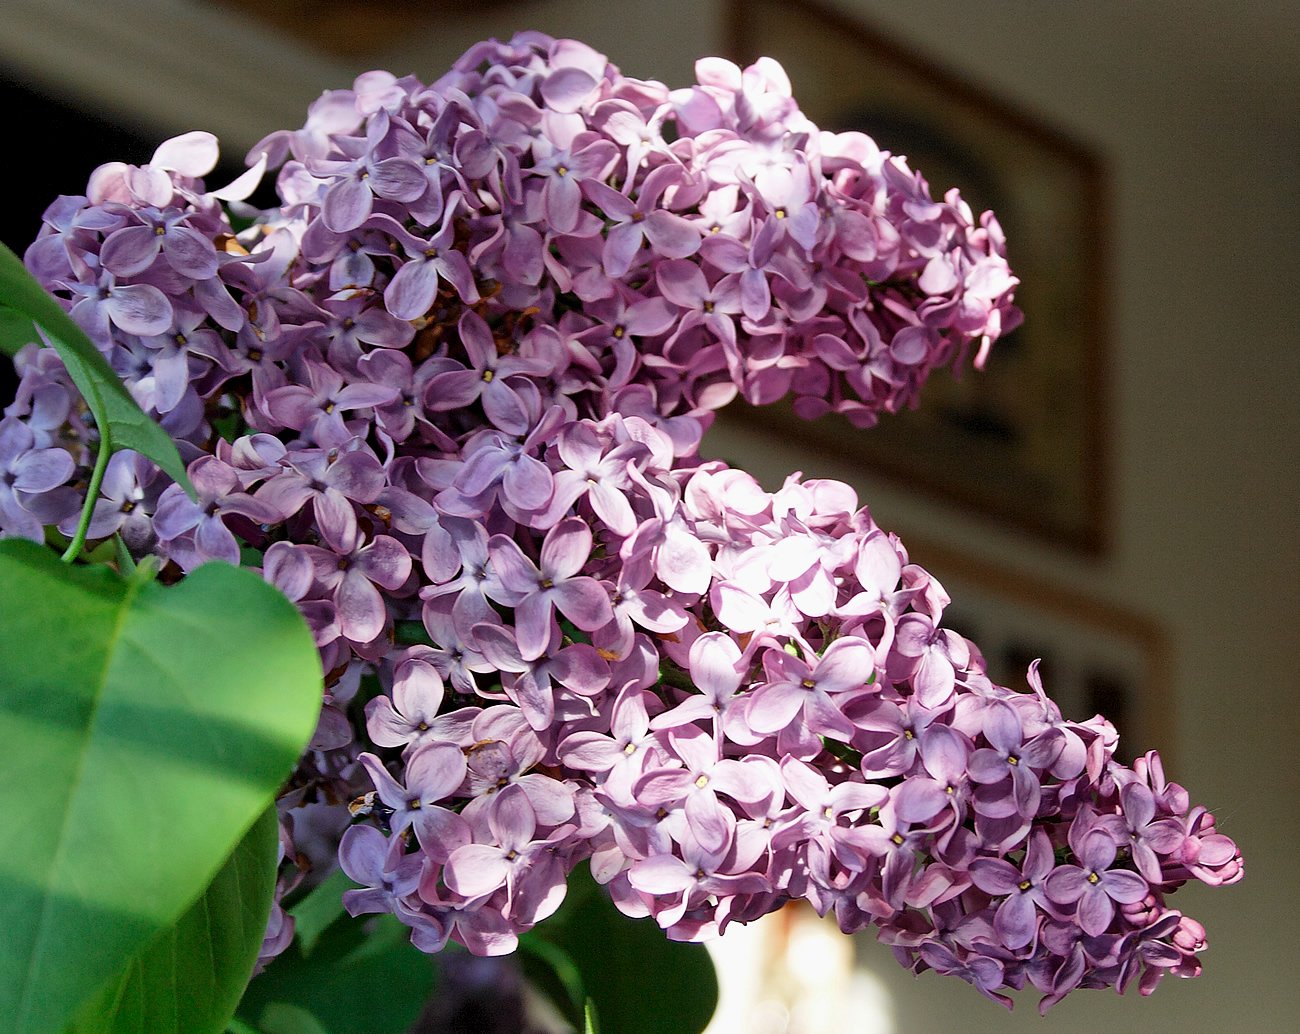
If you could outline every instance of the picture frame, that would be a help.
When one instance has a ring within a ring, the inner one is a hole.
[[[953,506],[1078,553],[1095,556],[1105,550],[1108,536],[1105,441],[1107,412],[1105,307],[1107,202],[1102,162],[1087,146],[862,23],[813,0],[734,0],[729,9],[729,56],[744,66],[764,54],[782,62],[803,111],[824,129],[866,131],[882,148],[903,156],[928,179],[937,198],[956,184],[976,212],[992,208],[1006,232],[1011,267],[1021,280],[1016,301],[1027,314],[1023,326],[996,343],[983,371],[937,371],[924,386],[919,409],[883,416],[878,426],[862,432],[835,414],[810,423],[798,419],[788,404],[764,407],[761,413],[739,403],[719,419],[745,423],[749,428],[861,466]]]

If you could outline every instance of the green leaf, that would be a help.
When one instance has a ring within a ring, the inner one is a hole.
[[[584,1034],[600,1034],[600,1026],[598,1018],[598,1012],[594,1000],[588,998],[585,1004],[584,1011]]]
[[[278,827],[274,807],[267,809],[240,842],[208,888],[176,924],[154,939],[84,1012],[70,1034],[218,1034],[225,1030],[247,985],[263,940],[276,885]]]
[[[263,1012],[261,1022],[262,1034],[330,1034],[320,1021],[305,1009],[300,1007],[281,1003],[272,1003]]]
[[[558,912],[532,931],[560,946],[582,973],[585,990],[594,1003],[603,1026],[620,1034],[658,1034],[664,1030],[679,1034],[699,1034],[708,1024],[717,1005],[718,984],[712,961],[703,945],[668,941],[661,930],[650,920],[632,920],[620,913],[583,866],[569,876],[569,897]]]
[[[171,589],[151,580],[145,564],[128,580],[105,568],[63,565],[48,551],[23,539],[0,541],[0,783],[10,797],[6,821],[21,834],[0,838],[0,1034],[60,1032],[82,1004],[192,905],[291,771],[313,730],[321,699],[320,661],[305,622],[290,602],[254,574],[220,563],[205,565]]]
[[[32,322],[44,330],[93,414],[101,436],[100,449],[132,449],[151,459],[170,477],[182,486],[191,496],[195,495],[177,448],[166,432],[141,410],[98,349],[49,293],[28,273],[21,260],[7,247],[0,243],[0,304],[11,310],[0,319],[0,349],[11,356],[34,339],[30,332]]]
[[[576,1023],[582,1022],[586,1003],[589,1001],[581,972],[566,950],[536,930],[532,930],[519,937],[520,960],[524,974],[534,988],[548,998],[567,1018]]]
[[[290,1006],[309,1014],[326,1034],[404,1034],[418,1018],[435,984],[434,961],[409,943],[410,930],[390,914],[337,921],[326,930],[308,958],[303,955],[298,941],[252,982],[239,1009],[240,1017],[266,1031],[279,1008]]]
[[[304,956],[309,955],[325,931],[345,914],[341,899],[343,892],[358,887],[339,867],[328,877],[299,900],[288,911],[295,921],[295,935]]]

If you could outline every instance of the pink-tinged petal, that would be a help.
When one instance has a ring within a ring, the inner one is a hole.
[[[808,764],[793,758],[786,758],[781,764],[782,779],[791,797],[810,812],[818,811],[826,804],[830,797],[830,787],[823,775]]]
[[[377,536],[372,543],[358,554],[355,569],[363,573],[370,580],[389,590],[395,590],[401,587],[410,574],[412,565],[410,555],[400,541],[387,536]]]
[[[1148,788],[1139,783],[1128,783],[1121,789],[1121,806],[1128,824],[1133,828],[1139,829],[1151,823],[1156,813],[1156,806],[1154,796]]]
[[[620,192],[597,180],[585,180],[581,188],[590,200],[604,211],[607,216],[616,221],[623,221],[631,219],[635,213],[636,207],[630,199]]]
[[[599,629],[613,620],[613,612],[608,594],[598,581],[588,577],[576,577],[557,584],[552,591],[555,606],[579,629],[589,632]]]
[[[999,896],[1011,894],[1016,891],[1023,878],[1021,872],[1005,860],[989,858],[980,858],[972,861],[970,871],[972,880],[977,887],[990,895]]]
[[[19,491],[34,493],[47,492],[68,481],[75,471],[75,463],[69,453],[59,448],[38,449],[27,453],[13,466],[14,480],[11,487]]]
[[[602,253],[602,262],[605,273],[609,276],[617,278],[625,275],[631,267],[643,239],[642,224],[629,222],[614,226],[608,233]]]
[[[603,482],[598,482],[590,486],[588,499],[597,515],[615,534],[626,537],[635,530],[637,522],[631,506],[623,492]]]
[[[339,861],[344,872],[355,882],[364,886],[374,886],[382,883],[389,847],[388,839],[375,827],[355,824],[346,830],[339,844]]]
[[[657,269],[656,277],[661,293],[673,303],[685,309],[700,309],[709,294],[709,289],[703,273],[698,266],[686,260],[676,260],[663,263]]]
[[[679,803],[695,789],[695,778],[687,770],[679,768],[657,769],[644,774],[637,781],[633,789],[635,799],[650,807],[672,808]]]
[[[740,295],[740,305],[742,313],[751,320],[759,321],[770,311],[772,302],[770,289],[765,273],[758,269],[747,269],[741,274],[739,283]]]
[[[152,226],[135,225],[119,229],[108,236],[101,249],[100,256],[101,265],[116,276],[124,277],[137,275],[150,267],[159,253],[162,240]]]
[[[453,743],[432,743],[418,749],[407,758],[405,779],[408,790],[413,794],[418,794],[421,804],[433,804],[452,795],[463,781],[467,772],[466,758],[462,750]]]
[[[396,810],[405,811],[409,797],[408,791],[395,781],[383,764],[374,754],[362,753],[358,758],[370,778],[380,798],[385,805]]]
[[[157,288],[145,283],[113,288],[105,305],[109,317],[115,325],[125,332],[142,336],[157,336],[165,333],[170,329],[173,319],[173,311],[170,300]]]
[[[823,736],[830,736],[845,742],[852,738],[854,727],[825,692],[818,689],[809,695],[805,712],[806,724],[809,730]]]
[[[550,593],[538,591],[531,594],[518,603],[515,609],[515,626],[520,655],[524,660],[530,661],[541,657],[549,647],[556,628],[553,612],[553,603]]]
[[[422,168],[409,158],[394,157],[381,160],[373,164],[370,170],[370,185],[375,194],[381,197],[402,202],[410,202],[419,198],[425,191],[428,185],[428,180]]]
[[[314,575],[311,561],[296,547],[284,542],[272,544],[264,556],[263,567],[263,577],[292,600],[297,601],[306,596],[311,587]]]
[[[1014,950],[1026,946],[1033,940],[1037,927],[1037,918],[1034,903],[1030,895],[1013,891],[998,908],[994,917],[994,928],[1005,946]]]
[[[488,813],[488,825],[497,841],[506,850],[521,850],[529,844],[536,831],[536,815],[525,791],[520,786],[507,786],[495,798]]]
[[[411,721],[398,714],[389,698],[381,695],[368,702],[365,708],[367,733],[375,744],[385,747],[401,747],[410,742],[415,735],[415,730]]]
[[[563,765],[593,772],[606,772],[627,756],[609,736],[593,732],[579,732],[568,736],[559,744],[558,753]]]
[[[945,294],[953,290],[960,283],[950,257],[946,254],[936,255],[930,259],[917,282],[919,287],[927,294]]]
[[[437,864],[445,863],[452,852],[471,843],[472,837],[469,823],[458,814],[442,807],[420,808],[414,818],[412,825],[424,854]]]
[[[987,748],[982,748],[972,753],[968,762],[968,768],[971,778],[978,783],[987,784],[996,784],[1007,778],[1009,774],[1007,761],[994,750]]]
[[[684,593],[701,594],[707,590],[712,573],[712,560],[704,543],[681,527],[671,525],[665,529],[664,540],[655,552],[655,569],[660,578],[672,589]]]
[[[741,656],[739,647],[731,637],[721,632],[709,632],[699,637],[692,645],[689,657],[689,664],[692,680],[699,689],[713,700],[720,700],[731,695],[739,688],[744,675],[739,669]]]
[[[920,777],[914,777],[903,782],[891,792],[891,801],[901,822],[909,824],[923,822],[949,806],[950,799],[943,789],[936,781]]]
[[[577,112],[596,89],[597,81],[593,76],[579,68],[573,67],[560,67],[543,80],[540,89],[541,95],[546,104],[554,111],[567,114]]]
[[[386,309],[395,317],[405,320],[415,320],[425,315],[432,305],[438,289],[439,275],[437,265],[431,261],[413,260],[405,263],[398,271],[385,290],[384,299]]]
[[[730,582],[715,582],[711,591],[711,601],[720,620],[729,628],[738,633],[751,633],[763,627],[771,615],[771,608],[761,598]]]
[[[746,714],[748,723],[755,732],[765,734],[774,733],[788,726],[800,712],[806,698],[806,691],[788,684],[766,684],[756,689],[750,698]]]
[[[571,577],[580,571],[591,555],[593,539],[590,529],[585,522],[576,518],[569,518],[557,524],[547,535],[540,551],[540,569],[544,577],[556,581]]]
[[[1151,889],[1146,880],[1139,874],[1125,870],[1109,870],[1104,874],[1103,885],[1106,893],[1115,901],[1122,904],[1133,904],[1143,900]]]
[[[983,730],[986,737],[994,748],[1003,753],[1015,753],[1022,743],[1023,735],[1021,723],[1014,709],[1004,702],[995,700],[985,711]]]
[[[678,631],[686,625],[690,619],[684,607],[675,600],[654,590],[643,589],[638,590],[635,597],[624,602],[625,612],[640,626],[656,633],[669,633]]]
[[[1077,918],[1080,926],[1085,933],[1094,936],[1104,933],[1109,926],[1114,915],[1114,905],[1110,897],[1101,891],[1091,889],[1079,899]]]
[[[677,260],[685,259],[696,253],[700,249],[702,237],[695,224],[676,214],[662,210],[656,210],[648,215],[644,222],[645,232],[656,252],[666,258]]]
[[[931,650],[927,655],[913,677],[913,688],[918,702],[927,709],[936,709],[951,700],[955,686],[955,671],[951,662],[939,652]]]
[[[702,848],[712,854],[721,853],[730,841],[735,825],[735,818],[719,801],[715,794],[707,791],[690,794],[686,799],[685,810],[687,823]]]
[[[672,855],[664,854],[655,856],[637,862],[628,873],[628,878],[633,887],[642,892],[654,895],[670,895],[684,892],[694,884],[694,878],[688,864]]]
[[[444,696],[445,689],[443,681],[437,670],[430,664],[418,659],[409,659],[398,664],[394,673],[393,702],[409,722],[431,724],[436,718]],[[375,699],[381,701],[387,699],[381,696]],[[383,744],[390,747],[397,744]]]
[[[502,481],[502,487],[508,499],[516,506],[525,511],[537,511],[545,508],[550,501],[554,492],[554,476],[546,465],[532,456],[521,456],[507,466]]]
[[[327,227],[337,233],[345,233],[360,226],[372,212],[373,195],[367,184],[359,179],[349,177],[337,181],[325,195],[322,208],[322,216]]]
[[[525,795],[538,822],[546,826],[557,826],[573,817],[575,813],[575,803],[572,789],[558,780],[542,774],[534,772],[519,778],[515,784]]]
[[[580,212],[581,192],[579,186],[571,174],[551,176],[546,189],[546,214],[551,221],[555,230],[561,233],[571,233],[577,226]]]
[[[192,178],[203,178],[215,168],[219,155],[218,139],[212,134],[204,131],[191,131],[166,140],[154,152],[150,164],[161,169],[175,171]]]
[[[449,888],[454,892],[468,898],[475,898],[487,895],[506,884],[510,871],[510,865],[505,859],[500,848],[487,845],[471,844],[457,849],[450,854],[443,870],[443,878]]]
[[[442,256],[442,273],[456,290],[462,301],[468,304],[473,304],[479,301],[480,297],[470,264],[464,255],[456,250],[447,250]]]
[[[595,648],[587,644],[579,643],[560,650],[551,660],[550,670],[554,678],[568,688],[581,695],[591,696],[606,688],[610,681],[610,669],[608,663]]]
[[[163,252],[167,261],[176,272],[195,280],[204,280],[215,276],[219,265],[215,248],[211,240],[189,227],[183,226],[173,226],[163,238]]]
[[[642,299],[629,306],[624,315],[624,325],[628,333],[640,336],[655,336],[667,332],[677,321],[678,309],[662,296]]]
[[[530,420],[528,410],[523,400],[511,384],[512,379],[517,385],[520,378],[497,378],[484,384],[481,394],[484,411],[491,425],[510,434],[523,435],[530,429]]]
[[[819,565],[811,568],[789,585],[790,596],[800,612],[810,617],[822,617],[830,613],[835,606],[838,594],[838,588],[833,578],[824,568]]]
[[[333,395],[334,403],[338,409],[354,410],[386,405],[399,401],[401,397],[401,391],[395,387],[362,381],[358,381],[348,385]]]
[[[195,535],[195,545],[201,557],[205,559],[223,560],[232,564],[238,565],[240,560],[239,547],[234,535],[218,516],[202,519],[198,524]]]
[[[342,636],[356,643],[367,643],[373,641],[382,631],[385,625],[387,614],[383,599],[371,581],[358,571],[347,571],[335,592],[337,618]]]
[[[516,606],[523,595],[536,591],[542,578],[537,569],[513,540],[503,535],[494,535],[489,541],[490,569],[501,585],[513,595],[511,599],[498,601],[507,606]]]
[[[836,693],[859,688],[867,684],[874,674],[875,656],[870,643],[855,637],[846,637],[837,640],[830,646],[817,664],[814,677],[818,687],[827,693]]]
[[[332,547],[342,549],[345,544],[354,541],[357,533],[356,511],[353,504],[340,493],[336,491],[329,490],[316,496],[313,502],[313,511],[317,525],[323,539]],[[262,499],[266,494],[264,490],[259,492],[257,498]]]
[[[1076,865],[1063,865],[1052,871],[1045,881],[1045,890],[1052,901],[1067,905],[1076,901],[1092,888],[1086,877],[1088,875]]]
[[[790,535],[774,544],[767,553],[768,573],[775,581],[790,582],[801,576],[811,567],[818,562],[819,554],[815,543],[807,535]]]

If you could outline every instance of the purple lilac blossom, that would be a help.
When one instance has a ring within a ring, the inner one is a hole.
[[[318,871],[330,851],[360,888],[344,897],[349,912],[393,912],[426,952],[454,940],[479,954],[503,954],[564,899],[566,874],[586,860],[623,913],[652,919],[674,940],[703,940],[803,897],[849,932],[873,925],[907,968],[956,974],[996,1001],[1031,983],[1047,1008],[1078,986],[1152,989],[1164,974],[1196,975],[1205,932],[1166,901],[1184,882],[1232,883],[1244,873],[1237,848],[1150,754],[1128,768],[1114,760],[1118,734],[1105,720],[1067,721],[1030,671],[1031,694],[992,684],[978,649],[942,624],[948,596],[840,482],[791,478],[775,493],[696,450],[714,411],[737,395],[761,404],[789,395],[805,418],[835,410],[863,428],[908,405],[934,368],[984,362],[994,341],[1020,322],[1000,225],[950,190],[936,200],[924,178],[862,133],[824,133],[801,113],[779,65],[703,59],[685,89],[626,77],[585,44],[529,33],[476,45],[433,84],[374,71],[314,102],[302,129],[265,137],[236,184],[208,192],[217,142],[202,132],[168,141],[145,166],[104,165],[81,196],[53,203],[26,263],[92,336],[141,401],[177,438],[201,497],[196,505],[142,458],[115,457],[95,503],[92,540],[120,532],[133,553],[156,552],[174,579],[204,560],[253,557],[307,617],[327,671],[322,725],[279,806]],[[20,355],[20,395],[0,422],[0,534],[41,538],[49,524],[69,530],[98,437],[57,355],[33,348]],[[244,199],[266,168],[276,169],[280,204],[236,234],[223,204]],[[261,964],[293,936],[277,906]]]

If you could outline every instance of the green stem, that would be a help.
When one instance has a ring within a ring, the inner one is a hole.
[[[95,462],[82,511],[74,537],[61,558],[64,563],[72,563],[76,559],[85,543],[94,508],[97,501],[108,461],[112,452],[110,443],[101,437],[96,456]]]

